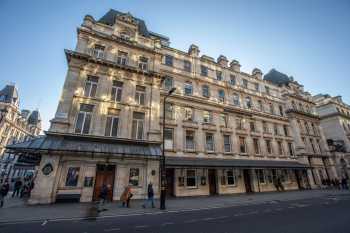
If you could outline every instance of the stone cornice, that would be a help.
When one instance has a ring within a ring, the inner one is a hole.
[[[347,115],[339,112],[335,112],[335,113],[328,114],[320,117],[321,120],[333,117],[343,117],[349,120],[350,120],[350,116]]]
[[[302,111],[294,109],[290,108],[292,109],[288,109],[284,112],[286,112],[286,114],[294,114],[299,115],[310,118],[318,120],[320,120],[320,117],[317,115],[316,115]]]

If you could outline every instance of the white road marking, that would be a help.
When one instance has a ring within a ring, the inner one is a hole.
[[[45,226],[46,225],[48,221],[46,219],[41,225],[41,226]]]
[[[135,228],[146,228],[150,226],[147,225],[138,225],[140,226],[135,226]]]
[[[104,229],[105,232],[118,231],[121,229],[119,228],[112,228],[108,229]]]
[[[208,218],[204,218],[201,220],[206,221],[214,220],[216,218],[209,217]]]
[[[193,223],[199,221],[198,219],[190,219],[192,220],[187,220],[183,222],[185,223]]]

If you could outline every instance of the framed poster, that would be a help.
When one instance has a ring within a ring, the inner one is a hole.
[[[69,167],[67,174],[66,182],[66,186],[70,186],[73,187],[77,186],[78,182],[80,167]]]

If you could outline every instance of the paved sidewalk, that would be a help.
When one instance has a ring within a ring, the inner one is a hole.
[[[96,211],[96,204],[90,203],[71,203],[44,205],[37,205],[33,206],[27,205],[16,199],[7,198],[4,208],[0,208],[0,225],[2,223],[28,221],[42,221],[47,220],[56,221],[61,220],[80,219],[102,217],[107,217],[128,215],[147,214],[156,214],[164,212],[158,208],[150,209],[152,208],[142,209],[143,200],[133,200],[131,203],[131,208],[121,208],[119,202],[108,203],[104,206],[107,210],[98,214]],[[328,197],[329,196],[350,195],[348,190],[308,190],[304,191],[291,191],[280,193],[276,192],[272,193],[241,194],[233,195],[202,197],[175,198],[167,200],[167,212],[178,211],[189,211],[199,209],[221,208],[225,207],[271,203],[275,203],[281,201],[287,201]],[[156,200],[156,206],[159,206],[159,200]]]

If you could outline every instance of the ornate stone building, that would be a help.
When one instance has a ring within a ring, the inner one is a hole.
[[[313,97],[313,98],[317,105],[316,109],[321,119],[321,126],[323,130],[329,146],[334,156],[336,163],[337,172],[339,177],[349,177],[350,173],[350,106],[342,101],[341,96],[332,97],[329,95],[324,94],[320,94]]]
[[[28,110],[20,110],[19,105],[19,96],[17,88],[13,85],[6,85],[0,92],[0,172],[0,176],[10,178],[25,175],[28,171],[33,172],[35,167],[25,161],[21,161],[18,156],[9,153],[5,153],[5,149],[6,145],[27,141],[38,135],[41,131],[41,119],[38,109],[31,112]]]
[[[260,69],[254,69],[251,74],[242,72],[238,61],[234,60],[230,62],[222,55],[216,60],[200,53],[198,46],[191,45],[187,52],[170,47],[169,38],[149,31],[143,21],[127,13],[111,10],[98,20],[88,15],[79,29],[76,50],[66,50],[68,71],[56,114],[45,137],[8,148],[13,151],[41,156],[40,168],[30,203],[46,203],[65,198],[75,198],[81,201],[90,201],[96,198],[103,183],[111,185],[110,199],[118,200],[125,186],[131,186],[136,198],[146,198],[147,184],[151,181],[157,191],[159,184],[159,157],[161,153],[161,138],[162,120],[165,116],[164,150],[166,155],[168,195],[182,196],[274,191],[279,180],[286,190],[308,188],[320,182],[309,179],[315,166],[324,166],[317,160],[302,159],[308,156],[303,148],[301,133],[295,130],[295,120],[299,113],[288,111],[293,94],[288,88],[263,79]],[[318,118],[311,114],[301,114],[301,118],[318,127]],[[177,89],[167,100],[163,117],[163,99],[173,87]],[[314,143],[322,139],[321,132],[313,137]],[[306,97],[302,104],[309,103]]]

